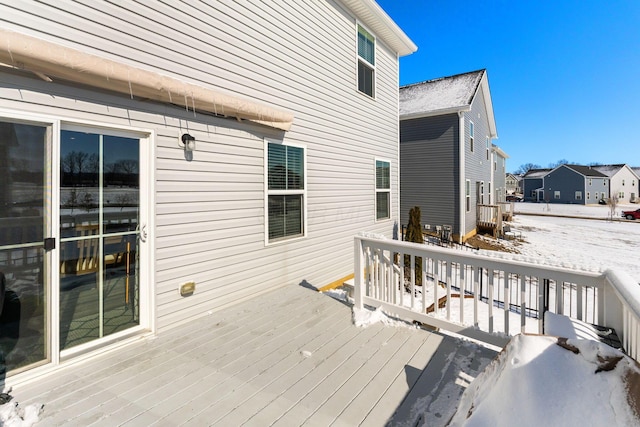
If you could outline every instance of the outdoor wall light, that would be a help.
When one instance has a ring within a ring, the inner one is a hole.
[[[184,148],[184,150],[190,152],[195,150],[196,142],[196,138],[191,135],[186,133],[181,136],[181,138],[182,144]]]

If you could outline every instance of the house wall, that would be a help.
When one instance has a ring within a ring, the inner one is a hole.
[[[400,121],[400,179],[402,184],[400,191],[400,223],[407,226],[409,209],[418,205],[421,209],[422,224],[437,225],[452,225],[455,234],[459,228],[459,215],[457,215],[459,204],[459,176],[458,172],[459,159],[457,146],[459,122],[457,113],[445,115]]]
[[[507,194],[506,171],[506,158],[503,157],[496,152],[494,152],[493,155],[494,159],[493,172],[494,191],[495,198],[492,202],[504,202]]]
[[[494,196],[490,196],[493,191],[493,183],[490,190],[487,183],[491,182],[493,165],[491,153],[491,138],[489,138],[489,156],[487,156],[486,138],[490,136],[488,117],[484,102],[484,94],[480,89],[472,103],[470,111],[464,113],[465,131],[465,179],[470,180],[471,186],[471,200],[469,212],[465,212],[465,235],[475,230],[477,214],[476,205],[481,202],[481,196],[477,190],[477,182],[484,182],[484,204],[494,203]],[[470,122],[474,122],[474,152],[470,151]]]
[[[0,73],[0,108],[16,112],[33,112],[56,118],[149,129],[157,157],[152,160],[155,198],[155,228],[148,231],[155,247],[153,287],[157,329],[163,329],[275,288],[304,281],[320,287],[353,273],[353,235],[363,230],[391,236],[398,219],[398,57],[379,40],[376,46],[376,96],[374,100],[357,91],[356,58],[356,19],[334,1],[286,2],[169,3],[149,2],[21,2],[0,6],[0,14],[4,27],[104,57],[294,112],[294,127],[287,133],[247,123],[64,84],[45,82],[33,76]],[[307,158],[307,237],[265,246],[264,137],[305,146]],[[391,161],[392,219],[375,221],[375,158]],[[186,129],[197,138],[197,148],[189,162],[178,144],[178,135]],[[176,290],[179,284],[187,280],[196,281],[196,294],[183,299]]]
[[[544,183],[543,178],[523,178],[521,182],[522,186],[523,196],[525,201],[533,202],[537,201],[535,194],[532,194],[532,191],[542,187]]]
[[[610,194],[607,190],[607,194],[613,195],[623,193],[623,197],[619,197],[619,203],[629,203],[633,200],[639,198],[639,185],[638,178],[635,174],[627,165],[620,169],[617,173],[610,178]]]
[[[596,193],[600,194],[607,191],[607,178],[597,177],[587,177],[565,166],[561,166],[548,174],[545,178],[544,184],[545,188],[545,198],[551,203],[582,204],[597,203]],[[581,198],[576,198],[576,191],[581,191]],[[560,192],[559,199],[555,195],[556,190]],[[586,197],[589,192],[589,198]]]

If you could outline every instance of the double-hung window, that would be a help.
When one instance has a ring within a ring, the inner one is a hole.
[[[267,158],[266,165],[267,197],[267,224],[268,242],[303,236],[305,232],[304,216],[305,208],[305,151],[302,147],[266,141]]]
[[[470,151],[473,152],[474,152],[474,123],[472,122],[470,122],[469,130],[470,140]]]
[[[357,26],[357,40],[358,62],[358,90],[363,93],[373,98],[375,94],[375,37],[359,24]]]
[[[376,220],[386,219],[390,218],[390,209],[391,201],[390,196],[391,192],[390,187],[390,163],[386,161],[376,160],[376,187]]]

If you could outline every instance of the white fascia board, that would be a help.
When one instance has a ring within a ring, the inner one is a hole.
[[[373,31],[375,35],[381,39],[400,56],[405,56],[414,53],[418,48],[415,44],[380,6],[373,0],[340,0],[360,21]]]
[[[420,118],[430,117],[457,113],[471,111],[471,105],[464,105],[466,106],[448,108],[424,112],[420,112],[400,115],[400,120],[406,120]]]

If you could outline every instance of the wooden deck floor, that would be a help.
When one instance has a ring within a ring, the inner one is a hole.
[[[45,405],[39,426],[208,426],[270,426],[340,426],[421,425],[425,414],[414,411],[416,403],[429,410],[435,422],[427,425],[443,425],[450,415],[443,411],[448,399],[456,400],[465,385],[496,353],[450,337],[410,327],[395,327],[376,324],[366,328],[355,327],[351,320],[351,308],[342,302],[300,286],[289,286],[158,335],[81,363],[13,391],[14,399],[22,405],[38,402]]]

